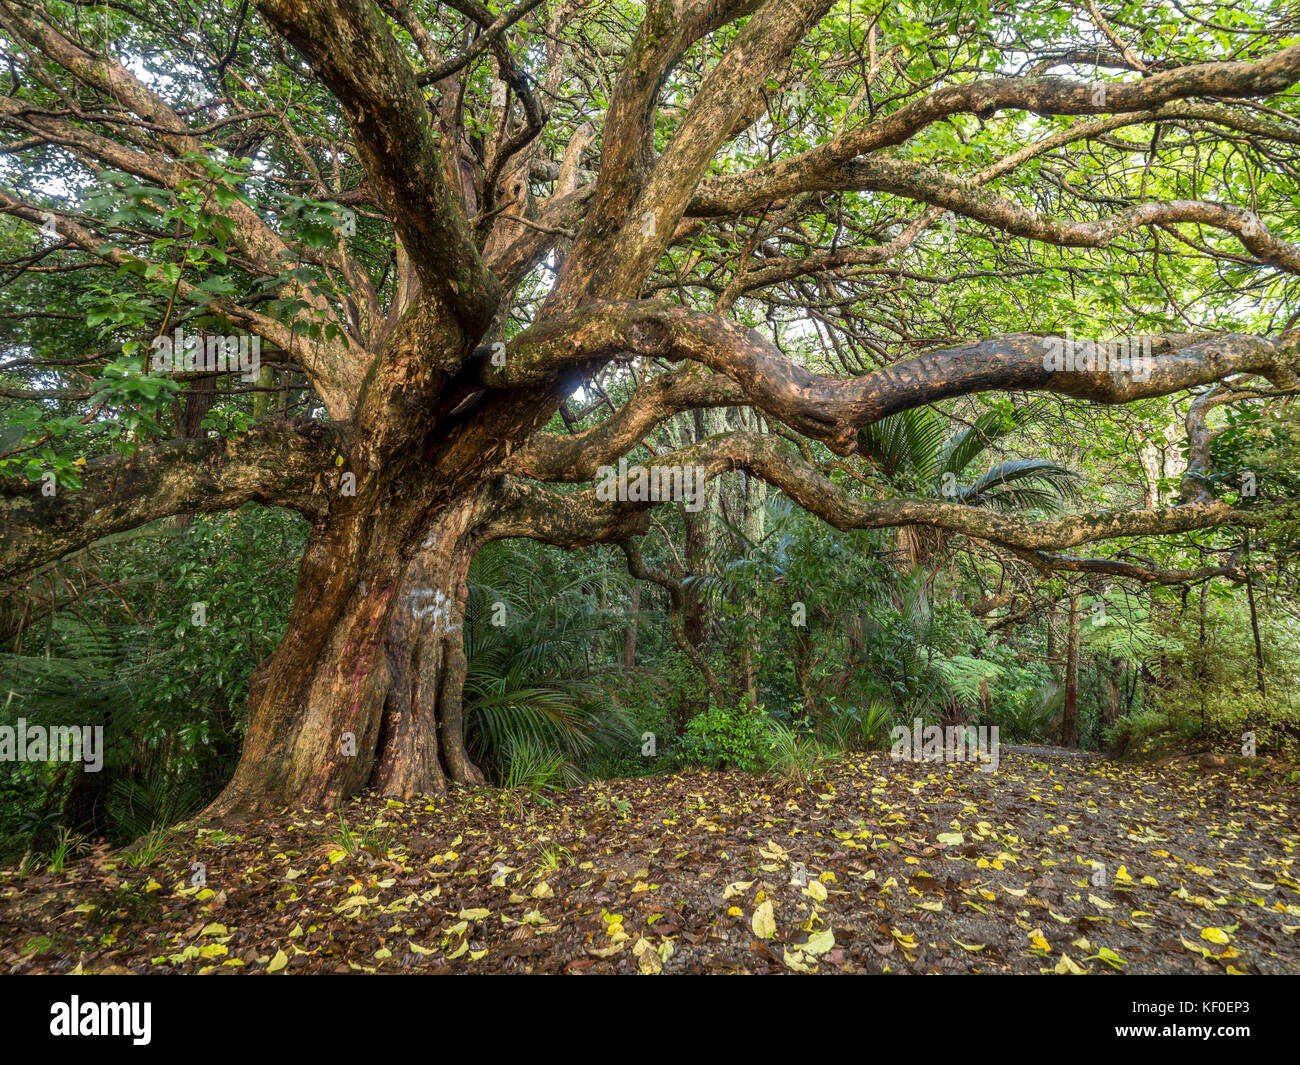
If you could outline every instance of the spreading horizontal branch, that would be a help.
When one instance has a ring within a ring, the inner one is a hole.
[[[56,487],[51,495],[45,479],[0,478],[0,579],[27,572],[114,533],[126,531],[167,516],[225,511],[251,501],[288,507],[316,519],[323,513],[322,477],[334,468],[331,456],[339,441],[336,428],[312,422],[269,422],[233,438],[178,439],[144,448],[129,459],[101,458],[89,461],[80,475],[81,488]]]
[[[1245,581],[1245,568],[1238,563],[1239,551],[1225,565],[1190,568],[1162,568],[1158,566],[1121,559],[1108,559],[1055,554],[1038,551],[1020,551],[1017,555],[1039,570],[1099,574],[1112,577],[1133,579],[1142,583],[1174,585],[1184,584],[1222,577],[1238,582]]]
[[[511,477],[505,477],[497,481],[483,503],[480,516],[482,523],[477,532],[480,542],[516,538],[530,539],[560,547],[575,548],[642,535],[649,530],[649,516],[644,507],[634,504],[598,501],[594,490],[563,492]]]
[[[1134,82],[1084,82],[1058,77],[998,78],[945,87],[868,123],[847,130],[819,146],[742,174],[714,178],[703,182],[688,209],[690,215],[726,215],[788,197],[815,185],[819,176],[859,156],[902,143],[927,126],[957,114],[976,114],[986,118],[1001,110],[1020,110],[1042,115],[1112,114],[1150,110],[1169,102],[1194,97],[1245,98],[1267,96],[1281,92],[1300,79],[1300,45],[1294,45],[1256,62],[1239,61],[1198,64],[1154,75]]]
[[[891,414],[955,396],[994,390],[1046,391],[1111,405],[1168,394],[1236,374],[1262,375],[1280,389],[1300,383],[1300,330],[1275,338],[1220,335],[1177,335],[1150,339],[1151,358],[1122,371],[1104,357],[1100,369],[1059,368],[1053,357],[1063,351],[1064,339],[1018,334],[928,353],[858,378],[818,375],[791,361],[760,334],[724,317],[694,312],[674,304],[630,301],[592,301],[575,311],[550,318],[519,334],[508,346],[501,367],[485,363],[481,380],[491,388],[514,388],[553,381],[564,369],[582,368],[623,354],[699,363],[735,382],[753,406],[844,455],[854,451],[856,430]]]
[[[1145,202],[1095,221],[1064,221],[1045,217],[1004,198],[967,185],[937,170],[917,164],[882,158],[853,160],[827,173],[821,183],[825,189],[854,189],[886,192],[951,210],[1009,234],[1059,246],[1103,248],[1125,233],[1146,226],[1193,222],[1231,232],[1260,260],[1293,273],[1300,273],[1300,246],[1274,236],[1256,215],[1235,205],[1188,199]]]
[[[651,429],[673,415],[687,410],[747,404],[746,394],[738,384],[724,375],[702,372],[697,366],[685,366],[657,376],[644,383],[616,413],[592,428],[570,435],[535,433],[523,447],[509,456],[505,468],[516,475],[550,481],[580,482],[595,479],[598,466],[615,461],[641,443]]]
[[[1163,509],[1138,509],[1082,513],[1051,520],[1030,519],[940,500],[914,499],[863,499],[851,495],[799,458],[788,445],[773,437],[736,431],[652,458],[645,467],[697,467],[706,479],[740,468],[776,487],[797,504],[839,530],[927,526],[1025,551],[1059,551],[1088,543],[1143,535],[1167,535],[1227,525],[1258,528],[1276,517],[1277,507],[1236,508],[1223,501],[1189,504]]]

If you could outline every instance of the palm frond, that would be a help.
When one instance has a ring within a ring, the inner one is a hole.
[[[944,426],[938,415],[927,406],[891,415],[859,430],[858,439],[860,453],[878,464],[885,475],[891,479],[915,477],[924,482],[932,479],[943,444]]]
[[[970,505],[993,505],[1000,497],[1005,501],[1016,501],[1017,495],[1029,505],[1059,509],[1064,503],[1080,498],[1079,476],[1076,472],[1049,460],[1038,458],[1012,459],[998,464],[970,484],[959,488],[956,498]]]
[[[938,473],[950,472],[958,477],[994,443],[1033,422],[1040,414],[1043,408],[1041,403],[1032,403],[1019,407],[989,410],[983,413],[968,427],[950,437],[944,445],[937,464]]]
[[[1003,674],[1003,669],[995,663],[961,654],[947,657],[938,657],[933,660],[934,667],[955,699],[962,703],[970,704],[979,702],[988,685],[996,681]]]

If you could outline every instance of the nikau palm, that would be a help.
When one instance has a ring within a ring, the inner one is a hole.
[[[563,584],[547,581],[545,573],[534,573],[535,563],[517,554],[499,551],[477,555],[470,574],[464,634],[467,663],[464,696],[468,745],[480,762],[493,762],[502,778],[507,780],[520,753],[546,758],[563,775],[576,779],[576,763],[599,749],[613,749],[632,740],[631,731],[616,709],[611,708],[598,682],[592,679],[582,651],[599,637],[604,620],[597,611],[579,609],[582,578]]]
[[[985,472],[972,477],[970,470],[994,444],[1033,422],[1040,408],[1032,404],[1005,411],[992,410],[982,413],[967,427],[949,436],[945,420],[929,407],[914,409],[884,419],[859,431],[859,452],[868,463],[877,467],[895,490],[951,500],[968,506],[989,508],[1005,513],[1031,509],[1047,514],[1059,513],[1066,504],[1079,498],[1079,478],[1075,472],[1051,460],[1039,458],[1008,459],[994,464]],[[913,567],[932,561],[950,537],[943,530],[915,527],[900,530],[900,541]]]

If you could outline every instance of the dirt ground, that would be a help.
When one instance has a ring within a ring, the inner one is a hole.
[[[802,785],[770,777],[705,772],[617,781],[537,796],[480,789],[402,804],[371,798],[354,799],[339,816],[282,816],[233,832],[186,827],[167,836],[162,853],[98,851],[71,863],[61,875],[0,873],[0,963],[10,972],[310,973],[323,972],[658,972],[1300,973],[1300,824],[1297,788],[1280,773],[1204,769],[1194,763],[1155,767],[1004,751],[996,773],[970,764],[892,762],[887,754],[855,755],[826,765],[822,777]]]

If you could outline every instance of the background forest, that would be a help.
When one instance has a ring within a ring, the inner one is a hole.
[[[518,540],[490,544],[474,559],[467,617],[467,726],[471,749],[497,785],[544,790],[580,780],[674,772],[692,766],[770,770],[806,777],[820,759],[847,750],[887,747],[889,727],[915,721],[998,725],[1002,743],[1069,743],[1122,756],[1205,749],[1236,751],[1251,730],[1260,755],[1293,757],[1300,732],[1300,621],[1288,566],[1259,567],[1250,583],[1207,579],[1172,587],[1054,575],[1014,588],[1000,560],[905,532],[839,534],[742,474],[724,480],[698,513],[663,507],[642,547],[645,566],[672,586],[634,579],[616,546],[578,554]],[[97,546],[44,572],[24,597],[5,600],[4,721],[111,723],[102,773],[56,764],[6,766],[0,808],[7,860],[64,852],[97,835],[122,844],[191,816],[221,787],[238,757],[249,672],[277,645],[287,617],[304,530],[296,516],[251,505],[232,515],[160,524]],[[1123,459],[1133,411],[1117,419],[1063,404],[1055,409],[1000,402],[899,420],[873,441],[881,491],[939,492],[945,471],[958,474],[961,491],[1002,509],[1051,509],[1079,505],[1087,483],[1110,485],[1109,500],[1140,490],[1140,471]],[[1134,554],[1161,550],[1161,564],[1176,568],[1240,547],[1226,534],[1174,548],[1133,544]],[[1040,457],[1068,453],[1066,441],[1087,431],[1102,445],[1081,470]],[[1256,559],[1286,560],[1295,531],[1283,527],[1251,548]],[[1063,736],[1063,708],[1068,683],[1078,686],[1077,736]],[[1244,418],[1219,438],[1225,450],[1261,430]],[[1156,425],[1173,417],[1172,405],[1160,400],[1140,414]],[[1292,447],[1284,422],[1268,430],[1282,455]],[[1166,471],[1178,468],[1175,448],[1155,456]],[[207,604],[208,624],[192,624],[195,603]],[[674,640],[675,596],[685,642]]]
[[[711,481],[700,509],[656,506],[648,536],[571,552],[520,539],[488,543],[473,559],[465,618],[467,746],[493,785],[546,793],[575,782],[716,766],[810,778],[836,752],[887,747],[890,727],[914,722],[999,726],[1002,743],[1058,744],[1130,758],[1212,750],[1239,753],[1249,732],[1259,756],[1293,760],[1300,737],[1300,526],[1283,512],[1268,525],[1109,541],[1114,574],[1038,568],[1013,552],[929,527],[839,532],[740,470]],[[0,215],[0,473],[75,487],[87,457],[130,453],[143,440],[237,435],[267,416],[328,418],[302,371],[269,349],[255,386],[233,377],[172,380],[129,369],[168,314],[180,275],[216,300],[232,294],[286,319],[304,308],[275,294],[287,276],[342,306],[346,285],[315,253],[338,242],[335,212],[360,179],[357,161],[320,148],[344,125],[335,99],[315,85],[296,115],[299,157],[277,136],[226,139],[189,160],[205,175],[165,189],[107,169],[94,179],[50,145],[0,165],[2,183],[110,226],[134,255],[118,272],[76,269],[73,250],[47,248],[31,221]],[[0,600],[0,722],[106,724],[105,769],[17,762],[0,765],[0,863],[59,863],[100,837],[122,845],[188,819],[221,791],[240,756],[251,670],[273,653],[287,625],[308,525],[292,511],[249,504],[230,514],[171,517],[106,539],[9,584]],[[1107,337],[1223,330],[1265,336],[1295,327],[1295,276],[1152,227],[1127,249],[1038,244],[938,210],[902,257],[830,281],[813,273],[748,286],[749,255],[784,223],[766,218],[699,228],[698,241],[669,249],[646,291],[702,310],[721,306],[818,374],[859,375],[947,344],[1012,332]],[[864,498],[949,499],[1031,520],[1098,510],[1173,505],[1187,488],[1186,420],[1204,389],[1104,408],[1061,396],[989,391],[898,413],[860,430],[851,460],[745,406],[678,413],[650,430],[629,463],[734,430],[787,438],[807,461]],[[799,53],[800,86],[774,84],[772,113],[728,142],[714,172],[737,172],[834,134],[862,102],[856,84],[867,55],[897,57],[874,84],[881,100],[984,71],[1016,70],[1046,42],[1078,35],[1078,15],[1055,4],[952,4],[886,4],[868,18],[840,6]],[[1280,240],[1300,241],[1294,194],[1299,139],[1207,134],[1193,116],[1151,132],[1114,126],[1100,149],[1043,151],[998,187],[1001,194],[1055,217],[1151,199],[1207,198],[1252,204]],[[1244,507],[1300,495],[1300,421],[1292,398],[1273,395],[1210,408],[1209,494]],[[605,114],[611,78],[597,76],[622,55],[642,8],[615,2],[584,7],[571,32],[586,45],[580,89],[553,98],[532,180],[549,188],[575,140],[581,169],[597,163],[591,123]],[[184,98],[162,63],[176,39],[194,41],[193,69],[209,75],[221,41],[186,3],[149,21],[51,3],[52,14]],[[1120,24],[1142,50],[1216,61],[1256,35],[1287,45],[1285,5],[1261,4],[1198,21],[1124,4]],[[867,247],[898,236],[913,205],[885,193],[851,191],[824,202],[807,193],[792,248]],[[986,166],[1068,122],[1020,112],[998,123],[970,114],[924,128],[898,156]],[[576,393],[546,429],[571,434],[597,424],[665,365],[642,359],[613,361]],[[235,202],[252,204],[303,257],[279,278],[256,277],[228,248]],[[392,299],[401,255],[388,220],[360,205],[345,244]],[[673,101],[698,87],[697,63],[685,62],[665,81],[655,138],[661,150],[673,133]],[[507,336],[526,327],[555,277],[545,263],[519,284]],[[299,92],[298,73],[244,88],[250,108]],[[462,96],[491,100],[492,68],[468,66]],[[221,320],[193,299],[185,324],[199,330]],[[273,47],[268,36],[244,37],[242,63],[250,50]],[[321,181],[334,185],[338,203],[314,198]],[[297,340],[320,340],[299,314]],[[219,38],[237,11],[220,4]]]

